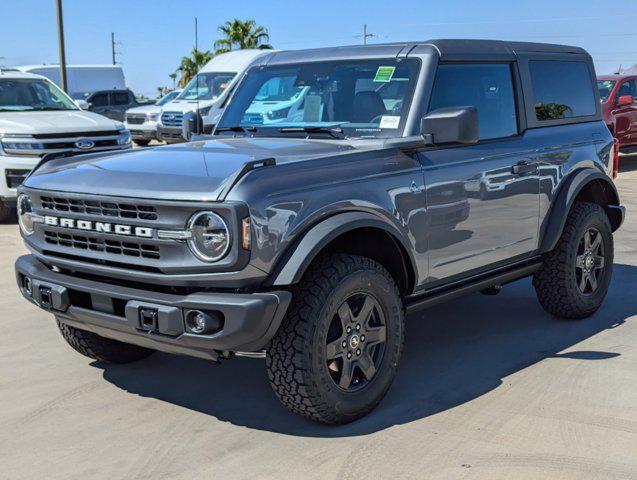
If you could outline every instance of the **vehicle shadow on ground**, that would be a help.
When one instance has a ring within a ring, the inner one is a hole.
[[[619,173],[625,173],[635,171],[637,170],[637,154],[624,154],[619,157]]]
[[[476,294],[428,310],[408,318],[405,351],[398,375],[386,398],[376,410],[366,417],[349,425],[332,427],[315,424],[289,412],[278,402],[267,381],[264,362],[260,359],[236,358],[218,367],[202,360],[159,353],[141,362],[125,366],[107,365],[95,362],[91,365],[102,369],[105,380],[131,393],[172,403],[241,426],[299,436],[338,437],[369,434],[395,425],[411,422],[461,405],[485,394],[501,385],[504,378],[544,359],[551,358],[578,361],[601,361],[619,355],[613,352],[579,351],[560,352],[607,329],[620,327],[626,319],[637,313],[637,298],[633,293],[637,285],[637,266],[615,265],[613,284],[603,307],[593,317],[579,321],[565,321],[552,318],[541,309],[528,279],[506,286],[500,295],[492,297]]]

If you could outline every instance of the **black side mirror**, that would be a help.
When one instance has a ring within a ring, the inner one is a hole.
[[[186,141],[190,141],[194,135],[200,135],[203,131],[203,120],[201,116],[198,112],[188,112],[183,115],[182,120],[182,136]]]
[[[464,144],[474,144],[478,142],[479,138],[479,126],[478,113],[476,108],[472,106],[467,106],[463,107],[447,107],[434,110],[425,115],[421,121],[421,133],[426,140],[434,145],[443,144],[457,143]]]

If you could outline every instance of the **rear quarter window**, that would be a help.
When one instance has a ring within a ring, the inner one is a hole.
[[[588,64],[582,61],[538,60],[530,60],[529,69],[532,85],[536,118],[540,122],[563,119],[594,116],[597,111],[594,89]]]

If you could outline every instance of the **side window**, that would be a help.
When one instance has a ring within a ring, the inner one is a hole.
[[[111,95],[113,95],[113,99],[112,104],[115,105],[126,105],[129,103],[129,99],[128,92],[115,92]]]
[[[104,93],[100,93],[95,95],[94,95],[90,101],[94,107],[100,107],[107,106],[108,104],[108,94]]]
[[[530,60],[529,65],[537,120],[542,121],[590,116],[596,114],[596,104],[590,71],[587,63],[578,61],[539,60]]]
[[[617,96],[616,100],[623,96],[630,96],[637,97],[637,81],[633,80],[627,80],[621,84],[618,90]]]
[[[441,64],[438,68],[430,103],[429,111],[445,107],[475,106],[478,112],[480,139],[491,139],[509,137],[518,134],[517,117],[514,91],[510,64]]]

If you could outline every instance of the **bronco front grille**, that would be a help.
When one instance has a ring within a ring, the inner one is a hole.
[[[105,239],[73,234],[68,234],[50,231],[44,231],[46,243],[54,245],[98,252],[103,252],[111,254],[150,259],[160,259],[160,255],[158,247],[134,242],[109,240]]]
[[[131,219],[152,220],[157,220],[158,216],[155,207],[151,206],[99,201],[44,196],[41,199],[43,209],[65,212],[69,212]]]

